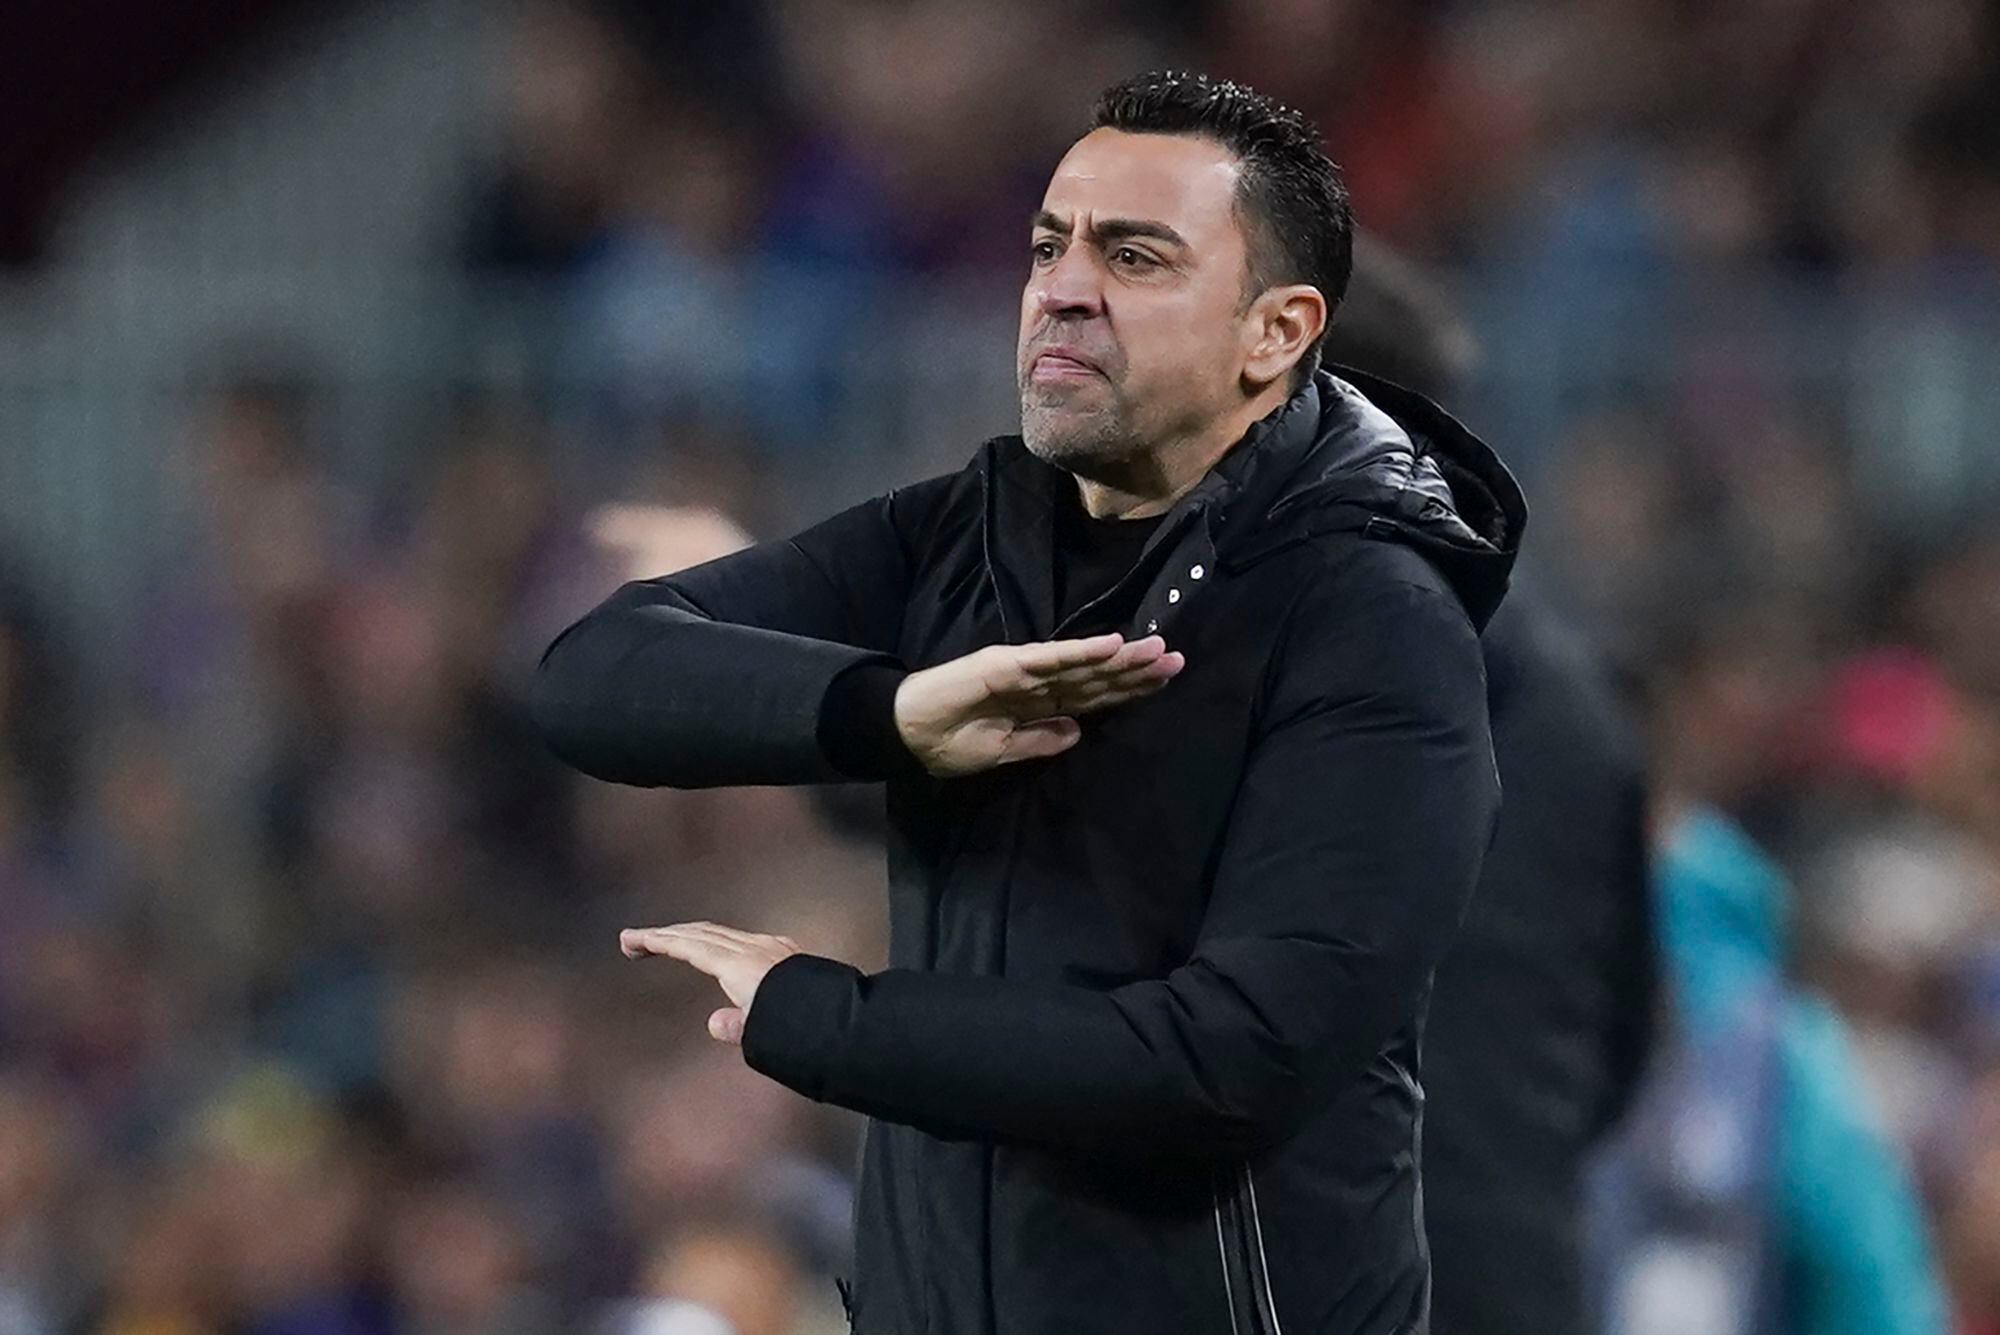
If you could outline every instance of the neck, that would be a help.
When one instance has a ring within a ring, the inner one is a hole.
[[[1165,513],[1239,443],[1253,425],[1281,407],[1290,397],[1287,382],[1281,379],[1231,412],[1209,422],[1194,431],[1170,439],[1127,458],[1092,467],[1091,475],[1074,474],[1085,510],[1092,518],[1145,518]]]

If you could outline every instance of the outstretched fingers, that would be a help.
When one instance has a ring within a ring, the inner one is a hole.
[[[1089,681],[1061,691],[1061,703],[1065,713],[1078,714],[1091,713],[1155,693],[1176,677],[1185,667],[1185,656],[1175,652],[1162,654],[1151,661],[1116,675]]]
[[[649,928],[623,930],[620,935],[620,950],[628,958],[637,959],[652,956],[663,956],[681,961],[713,976],[738,949],[731,944],[705,934],[674,928]]]
[[[1098,639],[1117,643],[1110,653],[1097,653],[1082,662],[1067,660],[1053,666],[1027,666],[1029,674],[1043,681],[1077,681],[1117,674],[1156,660],[1166,652],[1164,639],[1156,634],[1127,642],[1117,635],[1109,635]],[[1077,641],[1068,643],[1093,644],[1097,641]],[[1024,646],[1024,649],[1037,649],[1045,646]]]
[[[1088,638],[1041,642],[1013,647],[1015,666],[1026,676],[1040,679],[1074,670],[1094,670],[1114,660],[1127,647],[1122,635],[1112,633]]]
[[[689,963],[706,972],[713,972],[713,966],[732,955],[740,955],[753,946],[759,935],[705,921],[678,924],[662,927],[626,929],[620,933],[620,949],[629,958],[662,955]],[[797,947],[787,938],[776,938],[787,946]]]
[[[1086,641],[1068,641],[1015,647],[1011,688],[1014,693],[1043,692],[1113,678],[1157,662],[1167,654],[1163,638],[1156,635],[1129,642],[1114,634]],[[1091,646],[1088,652],[1053,652],[1073,645]]]
[[[1085,708],[1100,709],[1157,690],[1185,667],[1185,656],[1167,650],[1162,638],[1156,635],[1127,643],[1123,642],[1105,652],[1116,636],[1099,637],[1098,641],[1055,642],[1012,648],[1013,660],[1004,667],[1005,681],[992,683],[993,695],[1008,703],[1009,712],[1019,719],[1042,719],[1066,715]],[[1078,655],[1049,652],[1071,645],[1096,645],[1088,662],[1074,662]]]

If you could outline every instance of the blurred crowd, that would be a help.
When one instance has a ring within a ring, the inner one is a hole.
[[[1358,0],[1102,0],[1090,4],[770,0],[762,5],[662,6],[609,0],[593,7],[546,5],[522,24],[506,91],[510,149],[465,243],[475,264],[545,272],[613,262],[623,247],[651,244],[693,268],[722,257],[897,272],[1019,263],[1020,217],[995,203],[1031,208],[1090,91],[1137,67],[1183,64],[1241,79],[1306,111],[1327,134],[1368,228],[1420,260],[1553,252],[1564,266],[1613,258],[1640,265],[1689,256],[1763,256],[1829,275],[1888,269],[1943,280],[2000,264],[2000,135],[1990,9],[1974,0],[1917,0],[1893,8],[1850,0],[1763,0],[1737,5],[1668,2],[1359,4]]]
[[[390,504],[354,496],[328,475],[308,442],[311,387],[258,372],[205,388],[167,460],[199,494],[196,541],[157,572],[129,627],[116,697],[86,719],[50,610],[11,590],[0,616],[0,893],[8,926],[0,948],[0,1328],[10,1332],[589,1330],[624,1305],[676,1298],[725,1314],[739,1335],[790,1332],[837,1300],[802,1278],[839,1267],[855,1128],[754,1076],[705,1036],[706,981],[621,961],[619,926],[699,913],[764,924],[845,959],[880,957],[879,875],[868,852],[802,793],[643,793],[572,782],[523,727],[518,697],[538,646],[598,593],[638,569],[682,565],[738,546],[742,534],[714,511],[624,507],[585,516],[566,509],[522,416],[469,410]],[[618,1329],[705,1332],[645,1308]]]
[[[1347,0],[1122,3],[818,0],[701,5],[527,4],[498,77],[502,151],[466,209],[455,263],[563,299],[550,379],[586,376],[612,408],[588,427],[644,441],[641,470],[575,467],[600,446],[535,399],[469,392],[421,423],[385,485],[360,487],[326,444],[335,412],[314,368],[262,349],[198,368],[157,450],[194,522],[132,607],[53,606],[31,551],[0,552],[0,1335],[445,1335],[563,1330],[752,1335],[836,1330],[856,1121],[800,1102],[706,1039],[707,979],[617,957],[618,927],[709,915],[866,966],[884,953],[870,792],[636,792],[583,782],[553,764],[523,725],[522,686],[543,643],[616,582],[714,556],[817,510],[788,474],[826,405],[885,374],[854,347],[854,315],[967,274],[1018,273],[1028,211],[1097,86],[1144,66],[1185,63],[1243,79],[1312,113],[1348,172],[1363,226],[1427,266],[1498,266],[1546,298],[1603,286],[1662,293],[1717,259],[1776,268],[1835,298],[1896,286],[1971,305],[2000,289],[2000,18],[1975,0],[1362,4]],[[1495,442],[1538,456],[1528,577],[1599,643],[1647,727],[1662,800],[1728,812],[1781,868],[1791,975],[1831,1000],[1852,1028],[1869,1099],[1920,1183],[1964,1335],[2000,1333],[2000,509],[1969,499],[1915,527],[1884,514],[1853,462],[1865,425],[1814,399],[1736,338],[1695,338],[1657,385],[1604,384],[1548,440]]]

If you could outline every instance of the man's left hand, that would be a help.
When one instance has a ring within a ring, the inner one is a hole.
[[[714,1012],[708,1020],[709,1034],[717,1040],[740,1045],[754,995],[768,971],[780,961],[801,951],[790,938],[746,932],[708,922],[693,922],[663,927],[627,929],[620,933],[621,951],[630,959],[661,955],[685,962],[716,979],[732,1005]]]

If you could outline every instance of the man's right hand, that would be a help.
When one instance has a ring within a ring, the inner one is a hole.
[[[1152,636],[1128,643],[1116,633],[1087,639],[991,646],[906,677],[895,696],[895,721],[903,742],[931,773],[941,776],[964,776],[1007,763],[1056,755],[1074,745],[1081,735],[1077,717],[1154,693],[1185,667],[1184,655],[1167,652],[1162,637]]]

